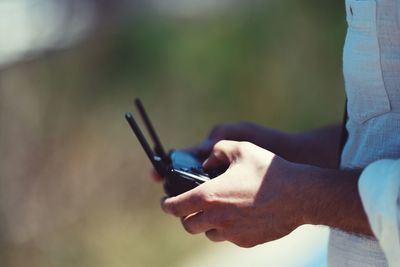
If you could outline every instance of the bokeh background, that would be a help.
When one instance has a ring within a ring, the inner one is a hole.
[[[124,113],[133,109],[134,96],[142,99],[166,147],[177,148],[189,146],[201,141],[213,125],[223,122],[251,121],[292,132],[301,131],[340,121],[344,104],[341,58],[345,29],[344,5],[341,1],[321,0],[206,1],[194,0],[139,0],[133,1],[79,0],[1,0],[0,5],[0,265],[5,267],[102,266],[178,266],[216,245],[210,243],[202,236],[189,236],[182,229],[178,221],[163,214],[159,208],[159,199],[164,195],[160,186],[150,181],[150,165],[123,118]]]

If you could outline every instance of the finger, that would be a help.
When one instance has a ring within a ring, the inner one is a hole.
[[[205,215],[203,211],[198,213],[187,216],[186,217],[182,219],[182,224],[186,231],[190,233],[191,234],[197,234],[205,232],[213,228],[214,227],[210,224]]]
[[[225,141],[220,141],[214,145],[213,149],[209,157],[203,164],[203,168],[207,170],[214,169],[221,166],[222,165],[228,165],[231,163],[238,157],[239,153],[239,146],[240,142],[223,140]]]
[[[213,241],[214,242],[219,242],[226,241],[226,240],[223,235],[219,230],[215,229],[208,230],[205,234],[209,240]]]
[[[199,157],[199,158],[204,159],[209,156],[210,153],[215,143],[226,138],[229,134],[228,134],[231,130],[231,125],[223,124],[225,125],[219,125],[214,127],[211,131],[206,139],[200,144],[194,147],[187,149],[187,151],[194,154]]]
[[[177,217],[183,217],[195,213],[199,212],[208,207],[209,203],[207,196],[204,192],[207,192],[203,188],[205,184],[203,184],[193,189],[175,197],[171,197],[164,200],[161,204],[162,209],[167,213],[173,215]]]
[[[163,177],[160,176],[156,170],[152,169],[151,174],[153,180],[157,182],[159,182],[163,181]]]
[[[206,139],[200,144],[196,146],[186,149],[184,150],[196,156],[201,159],[204,159],[208,157],[215,143],[216,142],[210,139]]]

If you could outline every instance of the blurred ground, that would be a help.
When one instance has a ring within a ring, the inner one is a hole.
[[[341,50],[344,34],[344,20],[342,5],[329,1],[306,0],[299,2],[294,0],[272,1],[235,9],[221,8],[219,12],[174,14],[167,12],[135,12],[110,30],[100,31],[66,49],[46,50],[21,62],[8,65],[0,71],[0,262],[7,267],[32,266],[48,267],[53,266],[179,266],[188,260],[202,262],[201,251],[218,246],[209,244],[204,238],[186,235],[177,221],[164,215],[159,209],[158,199],[163,195],[160,186],[149,182],[149,163],[123,119],[124,112],[131,110],[133,97],[141,96],[167,148],[184,147],[199,142],[213,125],[219,122],[248,120],[289,131],[299,131],[335,122],[341,119],[344,100],[341,73]]]

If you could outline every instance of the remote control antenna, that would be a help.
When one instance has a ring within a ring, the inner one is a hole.
[[[161,176],[165,176],[167,173],[166,167],[162,159],[158,156],[154,155],[154,153],[145,138],[142,132],[136,122],[131,113],[127,113],[126,112],[125,117],[133,131],[137,137],[139,141],[147,155],[156,170]]]
[[[155,146],[155,151],[162,159],[165,163],[169,163],[169,158],[165,152],[165,151],[151,122],[146,112],[142,103],[139,98],[135,98],[135,104],[141,116]]]

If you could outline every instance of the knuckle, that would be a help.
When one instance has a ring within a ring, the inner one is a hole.
[[[176,208],[175,207],[171,207],[169,210],[172,215],[178,217],[178,212]]]
[[[244,248],[251,248],[255,246],[255,244],[251,242],[247,241],[245,241],[241,243],[241,247]]]
[[[177,205],[168,205],[167,208],[168,211],[173,215],[177,217],[179,216],[179,209]]]
[[[214,151],[217,152],[222,152],[226,150],[227,149],[231,150],[236,151],[240,145],[240,142],[236,142],[227,140],[219,140],[214,146]]]
[[[239,148],[242,150],[247,150],[252,147],[253,147],[253,144],[247,141],[242,141],[241,143],[240,141]]]
[[[233,152],[236,157],[240,157],[245,153],[246,149],[246,142],[242,141],[244,142],[238,142],[236,146],[233,150]]]
[[[205,221],[209,224],[215,226],[219,226],[221,222],[220,217],[214,213],[210,212],[205,214]]]
[[[219,230],[214,230],[216,229],[208,231],[205,234],[208,239],[214,242],[219,242],[225,240],[225,236],[223,232]]]
[[[238,233],[238,232],[232,229],[226,233],[227,239],[228,240],[234,244],[240,247],[245,248],[250,248],[254,247],[259,244],[256,239],[258,238],[256,238]]]
[[[188,233],[193,235],[196,234],[195,230],[193,228],[193,224],[192,226],[191,220],[182,220],[182,224],[184,228]]]
[[[208,239],[212,241],[216,241],[216,239],[215,232],[213,231],[207,231],[205,234]]]
[[[213,198],[210,193],[205,190],[199,190],[190,198],[191,205],[195,206],[202,207],[212,202],[213,202]],[[200,189],[199,187],[198,189]]]
[[[222,141],[218,141],[214,146],[214,150],[218,150],[216,151],[222,150],[225,146],[227,142],[224,140],[220,140]]]
[[[229,219],[229,214],[220,209],[213,209],[206,213],[207,217],[206,218],[208,224],[209,224],[220,229],[224,229],[226,230],[230,228],[232,224],[230,220]]]
[[[208,191],[202,191],[200,197],[202,202],[206,204],[213,204],[217,202],[217,198],[215,194],[210,190],[206,190]]]
[[[256,243],[249,240],[236,240],[238,241],[233,241],[233,243],[240,247],[245,248],[251,248],[257,245],[256,244]]]
[[[241,143],[240,141],[237,147],[237,154],[240,156],[246,153],[254,147],[254,144],[251,143],[247,141],[242,141]]]

